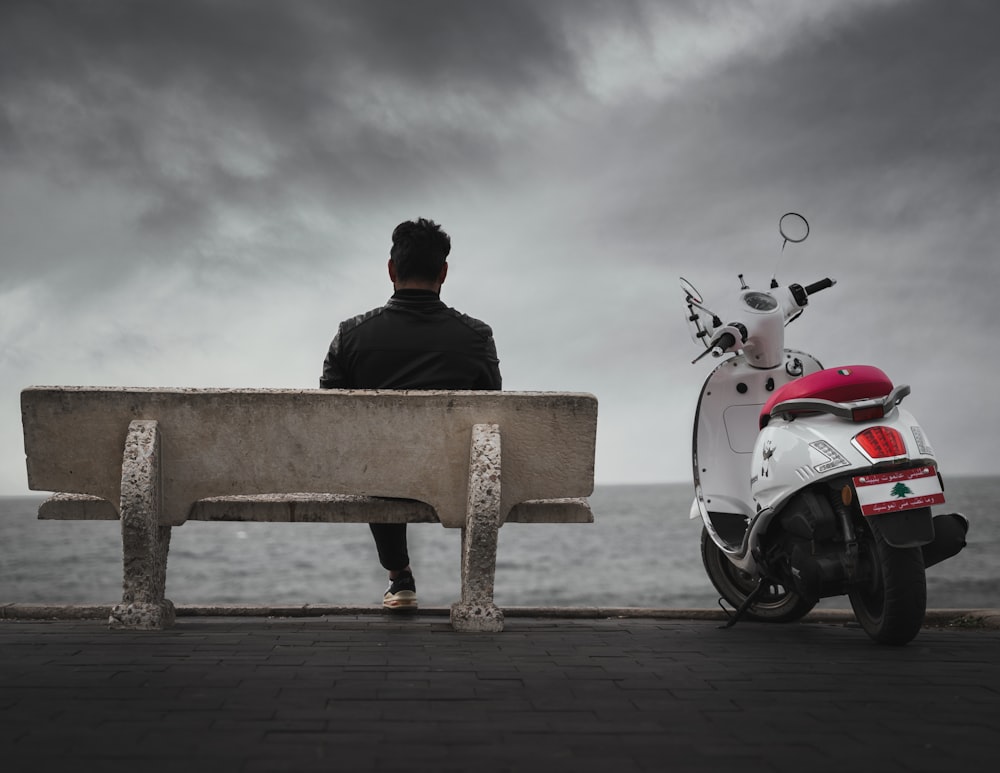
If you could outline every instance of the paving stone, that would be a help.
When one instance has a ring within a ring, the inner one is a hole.
[[[180,618],[175,628],[161,633],[108,631],[101,620],[0,621],[0,737],[6,770],[176,771],[180,773],[331,770],[527,772],[728,771],[778,773],[856,770],[980,772],[995,769],[1000,728],[1000,630],[926,629],[906,648],[877,647],[856,627],[819,623],[781,625],[742,624],[724,631],[713,621],[624,618],[541,620],[511,616],[502,635],[455,634],[439,618],[419,615],[403,623],[383,618]]]

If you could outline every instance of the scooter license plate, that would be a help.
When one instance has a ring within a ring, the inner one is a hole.
[[[940,480],[934,467],[927,466],[911,469],[857,476],[853,478],[854,487],[863,516],[873,516],[941,504],[945,501]]]

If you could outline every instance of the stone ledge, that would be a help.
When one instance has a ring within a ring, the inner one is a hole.
[[[569,619],[590,619],[613,618],[697,620],[726,621],[726,615],[721,609],[618,607],[501,607],[506,618]],[[303,604],[299,605],[177,605],[176,617],[284,617],[291,618],[337,616],[379,616],[389,614],[380,606]],[[113,605],[80,604],[0,603],[0,620],[67,620],[108,619]],[[959,609],[928,609],[923,627],[947,627],[967,629],[1000,629],[1000,609]],[[818,610],[808,614],[801,622],[846,624],[855,622],[851,610]],[[419,615],[449,617],[449,607],[420,607]]]

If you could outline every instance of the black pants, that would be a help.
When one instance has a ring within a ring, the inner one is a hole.
[[[383,524],[369,524],[374,538],[380,563],[386,569],[390,571],[396,571],[406,568],[409,564],[409,559],[407,547],[407,534],[406,530],[407,524]]]

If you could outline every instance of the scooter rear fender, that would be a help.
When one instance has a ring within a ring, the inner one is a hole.
[[[874,521],[878,530],[889,545],[895,548],[904,548],[921,547],[934,541],[935,533],[934,525],[929,507],[882,514],[867,517]]]
[[[758,507],[780,510],[788,499],[801,489],[820,481],[870,472],[878,467],[875,461],[869,458],[852,441],[859,433],[873,426],[889,426],[897,430],[905,443],[905,454],[892,460],[898,466],[925,465],[937,466],[937,461],[923,431],[913,416],[905,408],[897,407],[890,416],[866,422],[855,422],[828,414],[820,414],[790,419],[775,418],[758,434],[753,455],[751,485],[752,495]]]

